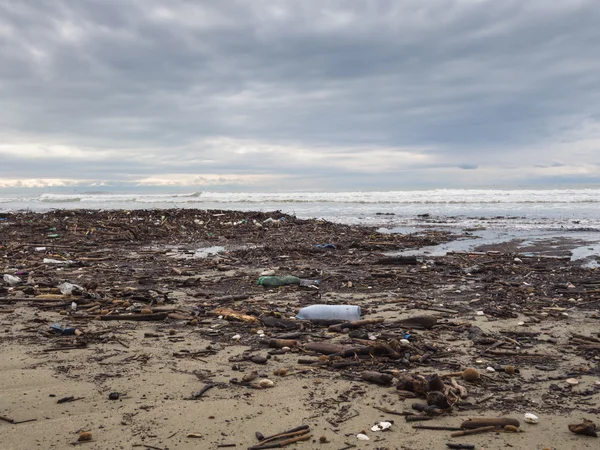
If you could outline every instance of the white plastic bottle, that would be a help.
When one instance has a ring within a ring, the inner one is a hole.
[[[338,320],[341,322],[348,322],[360,320],[361,310],[359,306],[351,305],[311,305],[300,310],[296,317],[297,318],[303,320]]]

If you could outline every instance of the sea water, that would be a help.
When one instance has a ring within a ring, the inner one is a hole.
[[[441,229],[464,235],[461,239],[429,248],[404,250],[403,254],[440,255],[450,251],[469,251],[483,244],[491,244],[520,240],[525,244],[560,239],[573,242],[571,249],[573,259],[581,259],[587,264],[597,264],[600,258],[600,187],[572,189],[440,189],[373,192],[283,192],[276,193],[226,192],[64,192],[40,192],[26,191],[0,194],[0,212],[30,211],[43,212],[55,209],[77,209],[122,210],[182,208],[253,211],[277,211],[303,218],[317,218],[340,223],[376,226],[383,232],[404,233],[417,233],[427,229]]]
[[[116,193],[110,192],[34,193],[26,191],[15,193],[0,193],[0,212],[27,210],[41,212],[53,209],[147,209],[188,208],[234,210],[279,211],[302,218],[321,218],[330,221],[353,224],[380,225],[388,227],[411,227],[429,225],[440,227],[479,227],[496,228],[600,231],[600,188],[584,188],[579,189],[449,189],[415,190],[376,192],[305,192],[285,193],[213,192],[165,193]]]

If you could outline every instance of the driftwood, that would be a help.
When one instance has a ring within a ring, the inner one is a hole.
[[[154,314],[111,314],[103,315],[99,316],[100,320],[107,321],[111,320],[134,321],[158,321],[166,319],[169,315],[166,313],[158,313]]]
[[[354,349],[354,347],[338,344],[334,344],[323,342],[311,342],[304,345],[304,349],[318,353],[329,355],[343,352],[349,349]]]
[[[344,329],[348,328],[349,329],[353,329],[372,324],[383,323],[385,319],[381,318],[377,318],[373,319],[365,319],[352,322],[346,322],[329,326],[328,331],[331,332],[340,332]]]
[[[390,375],[378,372],[372,371],[365,371],[361,373],[361,378],[365,381],[381,385],[391,385],[392,383],[393,377]]]
[[[465,436],[469,435],[482,433],[492,431],[494,431],[497,427],[493,425],[489,426],[474,428],[462,431],[458,431],[451,434],[451,437],[456,437]]]
[[[519,420],[510,418],[476,418],[474,419],[469,419],[465,421],[461,424],[461,428],[465,428],[470,429],[490,426],[499,427],[503,427],[507,425],[511,425],[516,427],[520,427],[520,423]]]
[[[416,256],[401,256],[397,257],[393,257],[381,258],[377,261],[377,264],[384,265],[414,265],[418,264],[418,260]]]
[[[209,314],[220,316],[218,315],[222,315],[225,319],[229,320],[233,320],[245,322],[257,322],[259,318],[241,313],[228,308],[216,308]]]
[[[438,318],[434,316],[415,316],[409,318],[397,320],[394,324],[398,327],[415,328],[426,329],[430,329],[435,326],[438,322]]]

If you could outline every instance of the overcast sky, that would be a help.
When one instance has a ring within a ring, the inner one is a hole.
[[[600,2],[596,0],[371,0],[365,1],[285,0],[0,0],[0,185],[191,185],[224,190],[387,190],[429,187],[458,187],[600,183]]]

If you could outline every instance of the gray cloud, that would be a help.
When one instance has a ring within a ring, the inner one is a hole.
[[[600,5],[593,0],[537,1],[430,0],[376,1],[253,1],[63,0],[0,1],[0,132],[1,178],[61,178],[128,182],[148,178],[213,175],[257,177],[254,182],[269,186],[268,177],[295,188],[327,188],[361,186],[389,188],[417,183],[456,183],[459,170],[478,168],[484,184],[496,179],[536,179],[570,177],[569,169],[591,179],[600,177],[597,166],[590,164],[600,141],[600,61],[596,56],[600,35]]]

